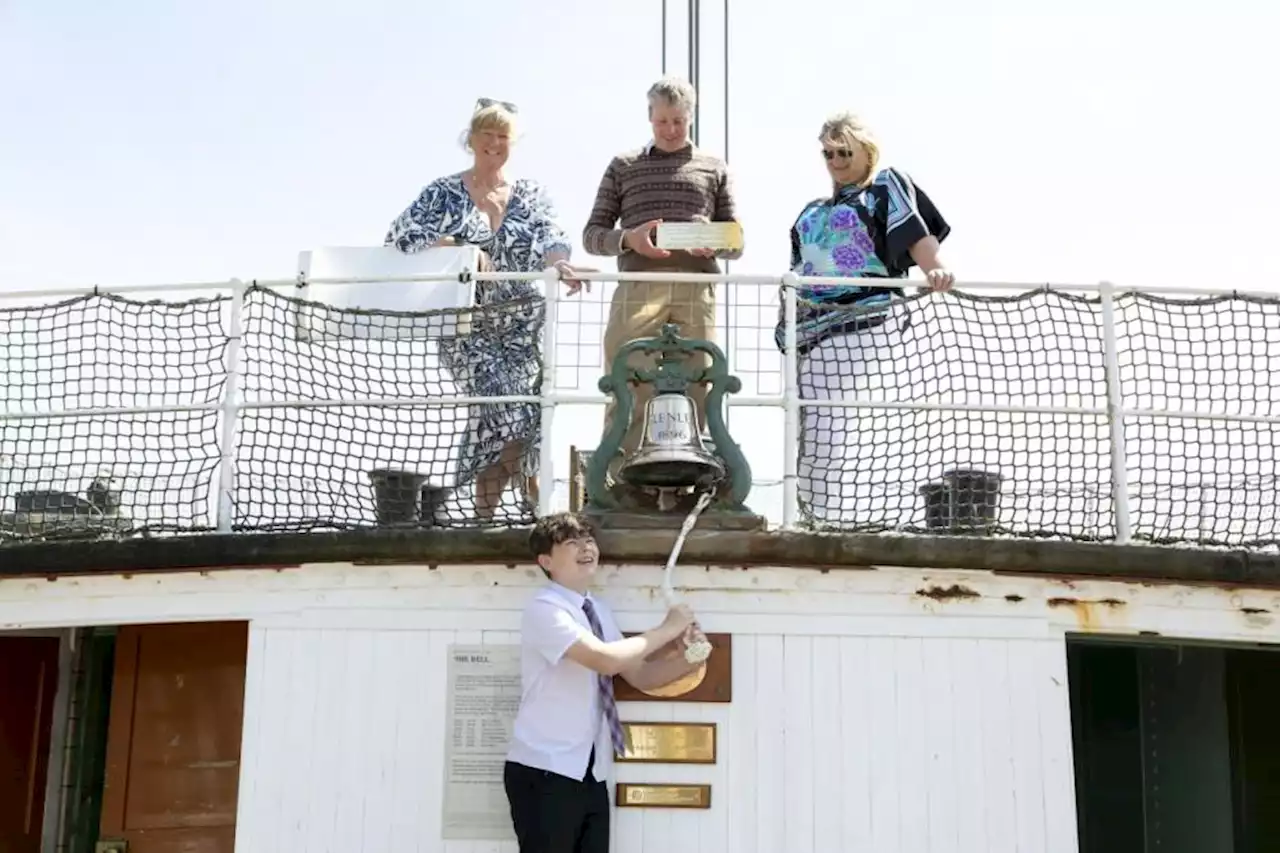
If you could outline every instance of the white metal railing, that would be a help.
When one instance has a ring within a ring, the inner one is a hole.
[[[1115,540],[1122,544],[1133,539],[1132,492],[1129,476],[1132,460],[1126,452],[1126,423],[1136,418],[1211,421],[1272,426],[1280,424],[1280,416],[1273,410],[1235,413],[1188,409],[1126,407],[1119,355],[1116,309],[1117,291],[1112,283],[1044,285],[1036,283],[966,282],[956,288],[963,292],[1025,293],[1035,291],[1087,294],[1099,300],[1106,394],[1105,405],[1031,405],[988,402],[864,399],[814,401],[802,399],[798,381],[797,331],[798,291],[803,286],[849,284],[849,279],[779,275],[715,275],[656,273],[591,273],[590,280],[602,283],[622,281],[700,282],[781,289],[785,334],[781,393],[736,395],[729,398],[729,406],[777,408],[783,412],[782,526],[790,529],[800,523],[798,454],[804,409],[814,406],[910,412],[994,413],[1106,418]],[[243,399],[240,380],[245,296],[249,288],[292,289],[299,287],[298,279],[187,283],[112,288],[66,288],[0,293],[0,310],[9,301],[31,302],[81,296],[95,293],[157,297],[197,291],[229,295],[224,391],[218,402],[150,406],[0,411],[0,427],[19,421],[186,412],[215,412],[221,414],[216,510],[216,529],[230,533],[235,513],[237,428],[243,413],[257,409],[318,408],[344,406],[448,406],[495,402],[538,402],[544,446],[539,462],[542,483],[556,483],[556,454],[550,444],[558,411],[562,406],[605,403],[604,395],[559,386],[557,340],[564,328],[560,311],[565,302],[555,270],[540,273],[467,273],[475,280],[541,280],[545,297],[542,392],[535,396],[488,398],[461,395],[405,398],[289,399]],[[1239,296],[1274,299],[1273,294],[1245,293],[1229,289],[1148,288],[1140,292],[1178,297]],[[379,279],[308,279],[309,286],[417,281],[453,281],[456,275],[398,276]],[[553,510],[555,490],[544,486],[540,494],[539,513]],[[911,287],[918,282],[896,282]]]

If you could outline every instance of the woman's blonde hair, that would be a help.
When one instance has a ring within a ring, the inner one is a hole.
[[[822,126],[818,139],[825,144],[833,143],[850,147],[856,144],[861,147],[866,154],[868,166],[867,174],[858,182],[863,187],[870,185],[878,171],[880,156],[880,147],[874,135],[860,117],[848,111],[835,114],[828,118]]]
[[[507,134],[513,141],[516,136],[517,125],[515,112],[505,103],[495,102],[479,107],[472,115],[468,129],[463,131],[461,143],[464,149],[469,152],[473,151],[471,141],[476,134],[487,131],[496,131]]]

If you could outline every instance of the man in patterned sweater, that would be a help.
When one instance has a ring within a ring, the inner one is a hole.
[[[583,246],[589,254],[617,256],[619,272],[720,273],[717,257],[735,260],[742,252],[705,250],[667,251],[654,246],[655,231],[660,222],[736,221],[732,182],[725,161],[694,146],[688,134],[697,93],[688,82],[668,76],[653,85],[648,92],[648,110],[654,138],[643,148],[614,157],[605,172],[583,235]],[[630,340],[657,336],[665,323],[676,323],[684,337],[715,339],[715,284],[621,281],[614,292],[603,344],[606,370],[612,367],[613,356]],[[651,395],[648,385],[636,388],[636,406],[622,446],[627,455],[636,450],[642,440],[645,406]],[[706,385],[690,387],[700,429],[705,430]],[[604,429],[607,434],[616,408],[611,400],[606,409]],[[638,354],[631,363],[638,367],[647,366]]]

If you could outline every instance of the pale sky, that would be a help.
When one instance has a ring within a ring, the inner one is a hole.
[[[291,276],[299,250],[328,245],[378,245],[391,221],[429,180],[467,166],[457,141],[477,95],[516,101],[526,126],[510,170],[546,183],[576,244],[602,171],[612,155],[647,139],[644,92],[662,70],[660,3],[495,0],[471,5],[380,0],[231,0],[210,4],[128,0],[0,0],[0,291],[69,285],[110,285]],[[930,194],[954,228],[943,255],[963,281],[1115,282],[1124,287],[1178,285],[1280,290],[1266,247],[1276,225],[1280,175],[1273,151],[1280,9],[1257,0],[1170,0],[907,0],[874,4],[729,0],[729,150],[748,247],[734,271],[781,273],[787,262],[787,229],[802,204],[827,190],[814,136],[827,113],[847,107],[863,113],[880,133],[888,162],[905,170]],[[724,154],[723,2],[704,1],[701,144]],[[685,72],[685,6],[672,0],[668,70]],[[768,411],[745,445],[755,459],[775,447],[781,412]],[[554,442],[558,460],[569,441],[591,441],[593,415]],[[734,315],[737,325],[772,325],[769,311]],[[762,364],[747,393],[772,393]],[[570,385],[591,391],[596,377],[588,365]],[[758,475],[779,477],[782,466],[761,463]],[[612,269],[612,261],[579,255],[574,259]]]

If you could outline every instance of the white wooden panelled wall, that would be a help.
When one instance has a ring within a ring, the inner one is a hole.
[[[711,783],[713,807],[707,811],[617,809],[613,834],[616,853],[833,853],[838,850],[898,853],[1066,853],[1077,850],[1064,637],[1066,630],[1155,631],[1167,636],[1276,642],[1278,630],[1270,618],[1240,617],[1241,609],[1280,611],[1280,595],[1267,591],[1055,581],[965,572],[800,570],[784,569],[681,569],[677,578],[708,631],[733,633],[733,703],[626,703],[623,719],[711,721],[718,726],[719,760],[715,766],[619,765],[621,781]],[[542,578],[533,567],[361,567],[325,563],[296,569],[0,581],[0,629],[242,618],[251,622],[237,853],[375,853],[515,851],[514,844],[440,840],[447,648],[451,643],[518,643],[518,612]],[[604,569],[601,587],[626,630],[647,628],[661,616],[655,567]],[[939,587],[963,594],[942,601],[919,593]]]
[[[836,851],[1075,851],[1074,809],[1062,645],[1051,640],[876,638],[800,635],[735,635],[733,704],[717,705],[626,703],[623,718],[717,722],[721,748],[717,766],[621,766],[617,775],[623,781],[711,783],[713,808],[708,811],[618,809],[613,831],[617,853]],[[514,851],[514,845],[440,840],[445,656],[449,643],[516,642],[517,634],[502,631],[263,628],[253,632],[252,724],[247,736],[237,853],[280,851]]]

